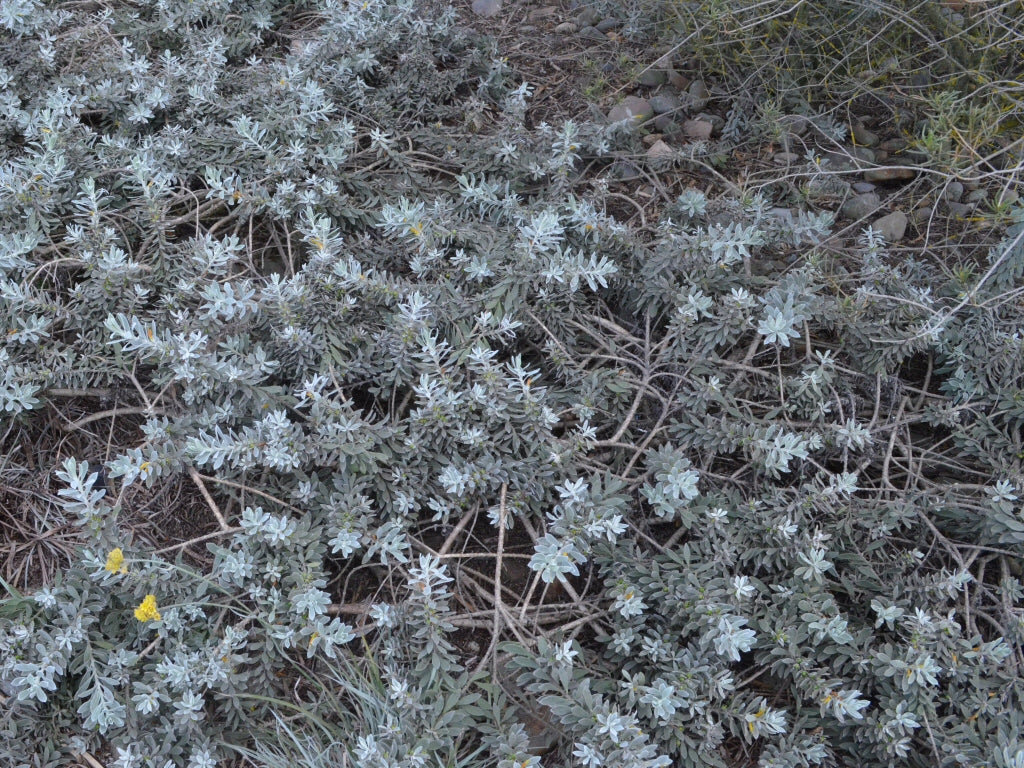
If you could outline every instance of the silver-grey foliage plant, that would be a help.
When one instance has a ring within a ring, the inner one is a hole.
[[[258,764],[535,766],[542,760],[508,694],[529,695],[555,734],[545,764],[630,767],[733,765],[738,754],[761,766],[867,765],[1024,767],[1021,691],[1024,373],[1021,224],[993,249],[984,279],[964,286],[925,261],[895,260],[875,232],[843,257],[822,247],[832,223],[826,214],[779,218],[759,195],[672,197],[646,229],[628,226],[598,169],[640,147],[629,125],[527,123],[531,85],[518,81],[491,44],[459,27],[452,10],[403,0],[278,2],[163,0],[104,5],[0,1],[0,408],[5,496],[36,499],[38,532],[76,530],[77,554],[49,579],[8,587],[0,612],[0,764],[44,768],[99,754],[108,768],[210,768],[241,754]],[[490,581],[475,592],[446,541],[464,520],[498,558],[507,536],[529,532],[527,595],[505,594]],[[577,597],[565,626],[530,621],[559,586]],[[463,593],[490,606],[483,645],[455,641],[456,626],[478,628]],[[188,508],[193,533],[158,535]],[[365,601],[347,601],[349,578],[373,585]],[[763,276],[759,261],[789,256],[786,272]]]

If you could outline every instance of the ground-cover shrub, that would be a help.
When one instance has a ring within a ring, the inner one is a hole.
[[[1024,763],[1020,733],[1022,458],[1020,439],[1022,218],[979,266],[943,271],[926,261],[899,258],[871,231],[847,254],[828,247],[829,215],[780,216],[758,195],[671,194],[648,228],[627,227],[605,182],[587,173],[638,147],[630,125],[528,124],[529,91],[488,42],[463,31],[450,11],[406,1],[302,5],[158,3],[103,8],[5,3],[0,246],[5,494],[30,501],[38,540],[73,529],[74,553],[55,575],[25,569],[0,607],[0,755],[8,765],[211,766],[241,758],[257,765],[698,765],[963,764],[1008,767]],[[767,258],[791,260],[784,275],[753,268]],[[526,728],[541,718],[549,739]]]

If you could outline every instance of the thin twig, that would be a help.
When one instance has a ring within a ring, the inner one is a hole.
[[[437,553],[438,558],[446,558],[448,552],[454,544],[455,540],[479,511],[479,506],[475,506],[474,508],[467,511],[460,520],[448,536]]]
[[[502,483],[499,502],[498,537],[495,559],[493,596],[494,606],[494,611],[491,642],[487,651],[482,657],[474,673],[473,678],[480,672],[489,659],[493,661],[494,665],[492,671],[497,676],[497,657],[494,653],[500,636],[503,604],[501,592],[502,586],[502,562],[504,550],[505,526],[507,511],[506,503],[507,493],[507,483]]]
[[[193,467],[189,467],[188,471],[193,481],[199,489],[218,522],[223,532],[231,531],[231,527],[227,522],[216,503],[205,486],[203,479]]]
[[[212,476],[198,475],[201,480],[220,484],[246,491],[267,499],[283,507],[299,514],[303,511],[283,500],[268,493],[249,486],[225,479]]]
[[[186,548],[194,544],[219,537],[225,535],[238,532],[242,530],[239,526],[230,528],[207,534],[153,552],[154,555],[160,555]]]
[[[78,430],[92,422],[108,418],[114,418],[127,415],[136,415],[140,414],[148,416],[153,415],[159,415],[164,412],[159,409],[154,410],[148,406],[133,406],[135,407],[114,408],[99,412],[93,413],[74,422],[70,422],[62,427],[65,431],[70,432]]]

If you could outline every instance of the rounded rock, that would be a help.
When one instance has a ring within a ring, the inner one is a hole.
[[[874,163],[876,160],[876,156],[875,151],[865,146],[854,146],[851,151],[851,155],[855,158],[866,163]]]
[[[873,147],[879,143],[879,137],[873,132],[864,127],[862,123],[856,122],[852,127],[852,134],[855,141],[858,145],[865,147]]]
[[[949,202],[959,202],[964,194],[964,185],[956,180],[947,185],[943,193],[944,199]]]
[[[801,136],[809,130],[811,123],[810,119],[805,116],[796,114],[786,115],[779,118],[778,122],[781,128],[786,132],[795,136]]]
[[[542,22],[558,14],[559,9],[554,6],[547,6],[530,11],[527,16],[528,21],[533,22]]]
[[[702,110],[707,104],[710,98],[710,94],[706,85],[703,80],[695,80],[689,85],[688,93],[691,109],[698,111]]]
[[[634,181],[641,178],[642,174],[638,167],[634,164],[628,161],[622,160],[617,160],[608,169],[608,174],[612,179],[620,181]]]
[[[631,118],[638,123],[648,119],[654,114],[650,104],[647,100],[634,96],[628,96],[610,110],[608,117],[609,121],[613,122],[617,122]]]
[[[654,126],[657,130],[667,134],[676,134],[680,132],[681,128],[677,121],[674,120],[672,115],[668,114],[663,114],[655,117],[653,122]]]
[[[592,26],[584,26],[579,31],[579,37],[584,40],[594,42],[607,42],[607,37]]]
[[[887,152],[899,152],[907,146],[907,141],[901,138],[892,138],[881,142],[878,146],[879,149]]]
[[[694,117],[694,119],[710,122],[713,126],[715,131],[720,131],[725,126],[725,120],[720,116],[713,113],[701,112]]]
[[[676,153],[670,146],[663,141],[659,140],[647,150],[647,156],[650,160],[664,162],[673,160]]]
[[[840,207],[839,214],[848,219],[855,220],[859,220],[871,215],[881,207],[881,201],[878,195],[872,192],[857,195],[847,201]]]
[[[778,152],[773,157],[773,162],[779,165],[785,166],[794,164],[800,160],[800,155],[792,152]]]
[[[682,128],[683,132],[687,137],[699,140],[706,140],[710,138],[714,130],[714,126],[712,122],[708,120],[698,119],[684,121]]]
[[[683,91],[687,89],[691,81],[685,76],[672,69],[667,72],[667,79],[669,84],[678,91]]]
[[[904,236],[908,222],[908,217],[902,212],[896,211],[881,218],[872,223],[872,228],[882,234],[886,242],[891,243],[900,241]]]
[[[682,108],[682,104],[680,99],[676,94],[669,92],[665,92],[654,96],[649,99],[650,106],[655,114],[662,114],[676,111]]]
[[[471,10],[477,15],[485,18],[489,18],[498,14],[502,8],[502,4],[501,0],[473,0],[471,6]]]
[[[933,208],[930,206],[924,206],[913,211],[911,215],[911,219],[916,226],[920,226],[929,221],[933,213]]]
[[[869,170],[864,172],[864,180],[871,182],[890,182],[905,181],[913,179],[915,175],[914,170],[908,168],[898,167],[884,167]]]
[[[1019,199],[1019,194],[1015,189],[1008,187],[1000,191],[996,198],[996,204],[1000,206],[1010,206],[1016,203]]]
[[[665,83],[667,79],[667,75],[663,70],[655,69],[647,69],[638,76],[636,82],[640,85],[647,87],[656,87]]]

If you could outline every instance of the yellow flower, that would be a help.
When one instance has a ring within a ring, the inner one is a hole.
[[[160,620],[161,616],[157,608],[155,595],[148,594],[134,612],[136,618],[141,622],[146,622],[150,620]]]
[[[108,554],[105,566],[105,570],[115,574],[123,574],[127,573],[127,567],[125,564],[125,559],[121,548],[115,548]]]

